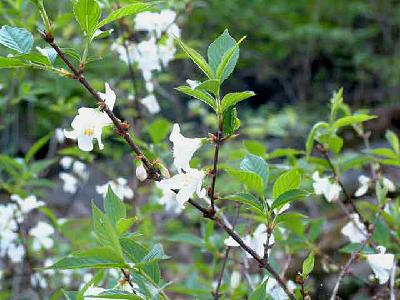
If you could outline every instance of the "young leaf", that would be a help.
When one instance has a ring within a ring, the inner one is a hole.
[[[34,143],[31,147],[26,154],[24,158],[25,162],[29,162],[32,157],[47,143],[50,137],[50,134],[47,134]]]
[[[248,171],[253,172],[257,174],[263,179],[264,183],[264,185],[267,185],[269,173],[269,169],[268,165],[264,159],[258,156],[250,154],[248,154],[242,161],[240,165],[240,168],[245,171]]]
[[[123,234],[127,231],[128,231],[131,226],[137,221],[137,218],[122,218],[118,220],[116,224],[116,230],[118,235],[122,235]]]
[[[4,45],[4,46],[16,51],[22,54],[26,54],[30,52],[32,48],[33,44],[33,37],[31,33],[25,29],[15,27],[11,27],[7,25],[3,25],[0,30],[0,44]]]
[[[204,90],[213,93],[215,96],[218,92],[220,84],[219,80],[209,79],[199,84],[195,89],[202,90]]]
[[[300,182],[301,178],[300,174],[298,170],[289,170],[280,175],[273,185],[273,199],[277,199],[280,195],[289,190],[296,189],[300,186]]]
[[[165,254],[163,248],[161,244],[155,244],[151,249],[141,260],[139,265],[147,265],[154,262],[161,260],[167,259],[170,257],[166,255]]]
[[[118,240],[118,236],[111,222],[107,216],[103,214],[103,213],[100,209],[99,210],[93,202],[92,204],[92,214],[93,228],[99,243],[103,246],[112,248],[118,253],[122,254],[121,246]]]
[[[104,208],[106,215],[114,226],[116,225],[118,221],[122,218],[126,218],[126,208],[123,202],[113,191],[110,185],[109,184],[108,189],[108,190],[104,199]]]
[[[140,13],[146,11],[151,7],[153,6],[153,4],[145,3],[133,3],[118,9],[114,11],[107,17],[98,23],[95,29],[98,29],[107,24],[117,20],[124,17]]]
[[[317,122],[312,128],[307,138],[306,145],[306,156],[307,160],[309,159],[314,145],[314,141],[319,130],[328,128],[329,126],[330,125],[325,122]]]
[[[251,91],[244,91],[246,92],[229,93],[224,96],[221,103],[222,103],[222,112],[223,112],[231,107],[233,107],[239,102],[249,98],[255,95],[255,93]]]
[[[112,248],[108,247],[100,247],[98,248],[93,248],[88,250],[75,252],[68,256],[63,258],[51,266],[45,269],[70,269],[93,268],[121,268],[129,267],[125,262],[120,254]]]
[[[250,209],[254,211],[259,214],[263,215],[264,213],[263,205],[256,197],[251,194],[247,193],[239,193],[237,194],[229,195],[223,198],[223,200],[227,200],[234,201],[250,206]]]
[[[175,89],[185,94],[195,98],[207,104],[211,107],[212,107],[215,112],[216,110],[215,100],[207,93],[201,90],[197,89],[193,89],[187,86],[180,86]]]
[[[259,142],[255,140],[244,140],[243,143],[247,151],[257,156],[264,157],[265,157],[266,151],[267,151],[267,147],[262,143]]]
[[[315,253],[311,252],[310,253],[304,261],[303,264],[302,268],[302,272],[303,278],[307,277],[312,271],[314,267],[314,254]]]
[[[249,298],[249,300],[255,300],[268,299],[267,297],[266,286],[267,282],[265,280],[265,282],[259,285],[251,294]]]
[[[388,130],[385,135],[386,138],[392,147],[395,153],[398,155],[400,154],[400,149],[398,136],[392,131],[390,130]]]
[[[166,137],[170,131],[171,127],[171,123],[166,119],[162,118],[157,118],[148,128],[147,130],[154,144],[155,143],[159,143],[165,140]]]
[[[221,61],[217,68],[216,73],[216,79],[220,80],[221,83],[230,75],[234,68],[238,59],[239,55],[239,46],[241,43],[246,37],[241,38],[236,44],[227,51],[225,53],[221,59]]]
[[[223,126],[225,134],[226,135],[228,136],[233,134],[239,129],[240,125],[240,121],[237,116],[237,112],[236,108],[231,108],[229,109],[223,113]]]
[[[304,198],[309,194],[305,191],[297,189],[290,189],[283,193],[278,196],[278,198],[274,200],[271,206],[271,209],[273,209],[281,207],[288,203],[290,203],[293,201]]]
[[[176,40],[177,40],[179,46],[200,69],[209,79],[214,79],[213,73],[211,68],[203,57],[195,50],[186,45],[184,42],[177,38]]]
[[[369,115],[363,114],[358,114],[356,115],[348,116],[340,118],[334,122],[333,127],[334,129],[338,129],[338,128],[355,124],[360,123],[376,118],[376,116]]]
[[[29,67],[32,66],[28,63],[16,58],[12,57],[0,57],[0,69],[7,68],[16,68],[25,67]]]
[[[126,291],[115,289],[110,289],[102,292],[97,295],[92,295],[88,294],[88,295],[84,297],[88,299],[94,299],[98,298],[103,299],[116,299],[139,300],[143,300],[145,299],[137,295]]]
[[[217,69],[220,64],[225,53],[229,50],[236,45],[236,40],[231,37],[227,29],[215,40],[215,41],[211,43],[208,49],[208,62],[215,75],[217,70]],[[225,72],[222,77],[223,82],[233,71],[238,60],[239,56],[239,49],[237,48],[227,66]]]
[[[231,168],[225,168],[228,173],[228,174],[235,178],[246,186],[247,186],[247,188],[256,192],[261,196],[263,195],[264,185],[264,181],[262,177],[255,173],[246,171],[238,170]]]
[[[73,7],[73,11],[76,19],[80,26],[83,32],[90,38],[92,37],[97,27],[96,27],[99,21],[102,12],[100,7],[96,0],[79,0],[74,3]]]

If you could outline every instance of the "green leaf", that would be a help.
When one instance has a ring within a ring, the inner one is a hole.
[[[34,143],[31,147],[26,154],[24,158],[25,162],[29,162],[32,157],[47,143],[50,137],[50,134],[47,134]]]
[[[371,149],[367,152],[373,155],[376,155],[385,157],[391,159],[398,159],[398,157],[395,152],[388,148],[374,148],[376,149]]]
[[[199,247],[203,247],[204,246],[204,242],[203,239],[202,239],[197,236],[193,234],[187,233],[179,233],[168,237],[168,241],[180,243],[184,243]]]
[[[122,218],[126,218],[126,208],[123,202],[113,191],[110,185],[109,184],[108,189],[106,195],[104,199],[104,208],[106,215],[114,226],[117,224],[118,220]]]
[[[273,199],[277,199],[280,195],[289,190],[296,189],[300,186],[301,176],[298,170],[289,170],[280,175],[273,185]]]
[[[398,136],[392,131],[388,129],[385,135],[386,138],[392,147],[395,153],[398,155],[400,154],[400,149]]]
[[[241,162],[240,167],[242,170],[252,172],[257,174],[263,179],[265,187],[267,185],[269,174],[269,167],[265,160],[262,158],[258,156],[252,154],[248,154]]]
[[[340,106],[342,105],[343,101],[343,88],[338,89],[340,90],[334,92],[332,97],[330,101],[331,101],[331,110],[330,121],[333,122],[333,121],[336,117],[337,112]]]
[[[62,288],[62,293],[63,293],[66,299],[67,300],[78,300],[77,298],[78,292],[74,291],[66,291],[63,289]]]
[[[96,29],[102,12],[100,7],[96,0],[79,0],[74,3],[73,8],[74,15],[82,30],[90,39],[93,35]]]
[[[223,200],[227,200],[234,201],[250,206],[250,209],[254,211],[259,214],[264,215],[264,211],[263,204],[259,201],[260,200],[251,194],[247,193],[239,193],[237,194],[229,195],[223,198]]]
[[[84,297],[92,298],[111,299],[124,299],[137,300],[141,300],[145,299],[141,297],[132,293],[126,292],[127,291],[108,289],[110,290],[106,290],[97,295],[92,295],[88,294],[88,295]]]
[[[377,116],[368,115],[364,114],[356,114],[358,115],[347,116],[340,118],[333,123],[333,127],[334,129],[338,129],[338,128],[355,124],[363,122],[376,118]]]
[[[360,251],[363,245],[360,243],[351,243],[339,249],[339,252],[349,254]],[[367,245],[363,247],[362,253],[365,254],[374,254],[376,253],[374,249]]]
[[[187,86],[180,86],[175,89],[185,94],[195,98],[202,101],[212,107],[215,112],[216,110],[215,101],[211,95],[210,95],[206,92],[202,90],[197,89],[193,89]]]
[[[171,123],[167,120],[163,118],[157,118],[148,128],[147,132],[148,131],[153,143],[159,143],[165,140],[166,137],[170,131],[171,125]]]
[[[223,57],[222,57],[215,73],[216,75],[216,79],[220,80],[221,83],[231,74],[236,64],[239,57],[239,46],[241,43],[246,37],[243,37],[232,47],[224,53]]]
[[[122,252],[120,244],[118,238],[118,236],[109,218],[105,215],[103,213],[100,209],[99,210],[93,202],[92,204],[92,216],[93,228],[99,243],[103,246],[109,247],[113,249],[122,256]]]
[[[21,54],[13,56],[13,58],[14,58],[24,61],[29,64],[30,63],[34,63],[46,66],[49,66],[50,64],[50,63],[49,59],[45,56],[41,54],[33,53],[29,53],[27,54]]]
[[[237,112],[236,108],[233,108],[229,109],[223,113],[223,127],[225,135],[228,136],[234,134],[240,127],[240,121],[237,116]]]
[[[166,255],[165,254],[163,248],[161,244],[155,244],[151,249],[141,260],[139,265],[147,265],[150,263],[152,263],[161,260],[167,259],[170,257]]]
[[[303,264],[302,268],[302,272],[303,278],[307,277],[312,271],[314,268],[314,254],[315,253],[311,252],[310,253],[304,261]]]
[[[262,177],[257,174],[253,172],[246,171],[233,169],[234,168],[226,168],[227,173],[245,185],[247,188],[256,192],[261,196],[263,195],[264,185],[264,181]]]
[[[121,218],[117,221],[116,226],[116,230],[118,235],[121,235],[128,231],[133,224],[137,221],[137,220],[136,216],[135,218]]]
[[[307,138],[306,145],[306,156],[307,160],[309,159],[314,145],[314,141],[319,130],[328,128],[329,126],[330,125],[325,122],[317,122],[312,128]]]
[[[268,299],[267,295],[266,288],[267,281],[265,281],[265,282],[259,285],[251,294],[249,298],[249,300],[255,300]]]
[[[232,107],[233,107],[239,102],[249,98],[255,95],[255,93],[251,91],[246,91],[244,92],[229,93],[224,96],[221,102],[222,108],[221,107],[222,111],[223,112]]]
[[[12,57],[1,57],[0,55],[0,69],[7,68],[17,68],[26,67],[30,67],[32,66],[28,63],[16,58]]]
[[[32,172],[33,174],[37,174],[43,171],[49,167],[50,165],[54,164],[56,160],[54,159],[44,159],[42,160],[36,161],[29,164],[29,172]]]
[[[262,157],[264,157],[266,153],[267,149],[267,147],[263,144],[257,141],[253,140],[247,140],[243,141],[243,143],[246,148],[246,150],[252,154]]]
[[[340,153],[341,148],[342,150],[343,143],[343,139],[335,134],[334,134],[328,133],[330,134],[323,134],[318,137],[318,141],[323,144],[325,145],[336,154]]]
[[[308,196],[308,193],[305,191],[297,189],[292,189],[286,191],[279,195],[277,199],[274,200],[271,206],[271,209],[279,208],[283,206],[288,203],[290,203],[293,201],[298,200],[304,198]]]
[[[98,23],[95,29],[98,29],[107,24],[117,20],[124,17],[137,14],[146,11],[153,6],[153,4],[145,3],[133,3],[118,9],[114,11],[107,17]]]
[[[88,250],[75,252],[68,256],[63,258],[51,266],[45,269],[69,269],[92,268],[124,268],[129,267],[125,262],[119,253],[112,248],[108,247],[100,247],[98,248],[93,248]]]
[[[95,276],[90,280],[84,284],[82,288],[81,287],[77,295],[77,300],[85,300],[84,295],[87,290],[93,285],[97,285],[103,280],[104,276],[104,270],[99,270]]]
[[[124,255],[126,256],[131,263],[137,264],[141,262],[148,252],[148,250],[136,242],[131,239],[125,238],[121,238],[120,241]],[[157,262],[152,262],[142,267],[145,273],[150,276],[154,282],[158,283],[160,280],[160,272],[159,267]]]
[[[219,91],[220,84],[219,80],[210,79],[201,83],[197,86],[196,86],[195,90],[204,90],[213,93],[214,95],[218,94],[218,89]]]
[[[208,49],[208,62],[215,75],[219,65],[222,61],[222,59],[226,52],[236,45],[236,40],[231,37],[227,29],[215,40],[215,41],[211,43]],[[223,75],[222,76],[221,81],[224,81],[233,71],[238,60],[239,56],[239,49],[237,48],[227,66]]]
[[[11,27],[7,25],[3,25],[0,30],[0,44],[4,45],[4,46],[16,51],[21,54],[28,53],[31,51],[33,44],[33,37],[31,33],[25,29],[15,27]]]
[[[177,40],[179,46],[200,69],[209,79],[214,79],[213,72],[211,68],[203,57],[195,50],[186,45],[184,42],[177,38],[176,40]]]

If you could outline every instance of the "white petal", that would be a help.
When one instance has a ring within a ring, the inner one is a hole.
[[[78,136],[78,147],[83,151],[92,151],[93,149],[93,141],[92,143],[93,136],[89,136],[82,134]],[[100,143],[99,146],[100,148]]]

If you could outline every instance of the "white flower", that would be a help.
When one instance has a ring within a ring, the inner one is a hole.
[[[50,236],[54,234],[54,232],[55,232],[53,227],[47,223],[40,221],[39,221],[37,225],[31,229],[30,228],[29,235],[30,235],[34,238],[33,241],[33,248],[36,252],[42,248],[49,249],[53,246],[54,242],[52,238]]]
[[[140,180],[138,181],[143,181],[147,179],[148,175],[146,169],[144,167],[142,162],[140,162],[140,163],[136,168],[136,177]]]
[[[93,139],[97,139],[99,146],[100,151],[105,146],[102,144],[101,137],[103,127],[111,124],[112,122],[106,113],[102,112],[98,109],[82,107],[78,110],[78,114],[73,120],[71,126],[74,129],[71,131],[64,130],[64,133],[67,138],[74,139],[78,139],[78,146],[81,150],[85,151],[89,151],[93,150]],[[105,84],[106,90],[106,94],[99,93],[100,97],[104,100],[106,105],[112,110],[115,103],[116,97],[115,93],[111,89],[107,83]]]
[[[31,275],[30,281],[32,286],[34,287],[38,287],[43,289],[47,288],[47,282],[45,278],[39,273],[35,273]]]
[[[75,161],[73,164],[72,168],[73,172],[81,178],[85,180],[87,180],[89,175],[86,164],[85,164],[80,161]]]
[[[206,190],[202,188],[202,183],[205,176],[205,172],[195,169],[188,169],[185,173],[181,173],[176,175],[171,178],[162,180],[160,181],[158,186],[163,190],[167,188],[173,190],[179,190],[176,196],[176,199],[181,206],[188,201],[193,195],[195,192],[200,199],[206,196]]]
[[[98,298],[88,297],[91,296],[97,296],[103,292],[105,291],[105,289],[91,285],[85,292],[83,296],[84,296],[84,300],[103,300],[107,298]]]
[[[340,193],[342,189],[341,189],[340,185],[336,182],[332,183],[328,177],[321,177],[320,179],[319,174],[317,170],[316,172],[314,172],[312,177],[314,181],[313,186],[316,195],[324,195],[324,196],[328,202],[333,202],[339,199]]]
[[[358,177],[358,179],[360,186],[357,190],[354,195],[356,197],[360,197],[366,194],[368,190],[371,179],[364,175],[362,175]]]
[[[161,69],[160,59],[158,46],[155,38],[151,37],[149,40],[145,40],[140,42],[133,50],[132,57],[133,60],[138,63],[138,68],[142,71],[145,81],[150,81],[152,77],[152,71],[160,71]]]
[[[67,193],[74,194],[75,194],[78,188],[78,179],[69,173],[61,172],[59,174],[60,179],[62,179],[63,183],[63,191]]]
[[[394,266],[394,255],[392,254],[385,254],[386,250],[384,246],[378,246],[378,251],[381,253],[375,254],[370,254],[365,257],[367,257],[367,261],[370,266],[372,269],[375,275],[378,279],[380,284],[384,284],[388,281],[391,271]]]
[[[199,81],[187,79],[186,82],[192,90],[196,89],[197,87],[198,85],[199,87],[200,83]]]
[[[384,186],[385,187],[386,187],[389,192],[394,192],[396,190],[396,186],[395,185],[392,181],[385,177],[384,177],[382,182]]]
[[[180,173],[189,169],[190,169],[189,163],[192,158],[193,154],[199,149],[202,143],[202,139],[198,138],[186,138],[180,133],[180,129],[179,124],[174,124],[173,129],[171,133],[169,138],[173,145],[173,150],[174,164],[178,172]]]
[[[185,206],[177,201],[176,193],[172,192],[170,188],[163,186],[160,182],[156,182],[156,186],[160,189],[162,193],[162,197],[157,197],[157,202],[160,204],[165,206],[165,210],[173,212],[177,214],[181,213]]]
[[[155,94],[150,94],[144,98],[143,97],[140,101],[148,110],[151,114],[155,114],[159,112],[160,112],[160,107],[158,102],[154,95]]]
[[[60,165],[61,165],[63,169],[69,169],[71,166],[73,162],[73,158],[68,156],[67,156],[60,158]]]
[[[137,14],[135,18],[135,29],[138,30],[153,32],[158,39],[163,31],[164,33],[168,28],[174,21],[176,17],[176,13],[174,11],[166,9],[161,11],[160,13],[149,12],[145,12]]]
[[[61,144],[64,143],[65,139],[65,138],[64,134],[63,129],[59,128],[56,128],[55,131],[55,137],[57,142]]]
[[[252,235],[246,235],[243,239],[246,245],[253,249],[260,257],[263,257],[264,253],[264,246],[266,243],[268,238],[267,229],[265,224],[259,224],[256,229]],[[223,241],[226,246],[234,247],[238,247],[239,245],[231,236]],[[269,246],[272,246],[275,242],[274,236],[272,233],[269,242]],[[253,257],[248,253],[246,251],[246,256],[250,258]]]
[[[130,199],[134,196],[134,193],[132,189],[128,186],[128,181],[124,178],[120,177],[115,181],[110,181],[103,185],[96,186],[96,191],[104,197],[106,196],[108,189],[109,185],[110,186],[113,192],[122,200],[125,198]]]
[[[344,235],[349,239],[351,243],[362,243],[367,237],[367,232],[366,228],[364,224],[360,222],[358,214],[351,214],[350,216],[351,220],[342,228],[341,233]]]
[[[18,245],[13,243],[9,245],[8,250],[8,256],[10,259],[12,263],[20,263],[22,262],[25,255],[25,250],[23,246],[24,245],[18,244]]]
[[[15,195],[11,195],[11,200],[15,201],[18,205],[22,214],[26,214],[33,210],[37,208],[45,205],[46,204],[42,201],[38,201],[36,197],[37,196],[31,195],[27,197],[28,198],[23,199],[19,196],[14,194]]]
[[[269,296],[274,300],[284,300],[289,299],[288,296],[279,284],[274,278],[270,277],[267,282],[266,287],[266,291]],[[293,291],[296,287],[295,283],[294,282],[289,280],[287,283],[287,286],[290,291]]]
[[[231,275],[230,282],[230,288],[233,290],[235,290],[240,284],[241,277],[240,272],[239,272],[236,270],[234,270]]]

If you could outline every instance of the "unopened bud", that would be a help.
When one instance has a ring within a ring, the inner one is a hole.
[[[143,181],[147,179],[148,175],[146,169],[144,167],[142,162],[139,162],[141,163],[137,166],[136,171],[136,177],[140,180],[138,181]]]
[[[163,178],[167,179],[171,177],[169,172],[168,170],[163,164],[159,164],[161,174],[163,177]]]

